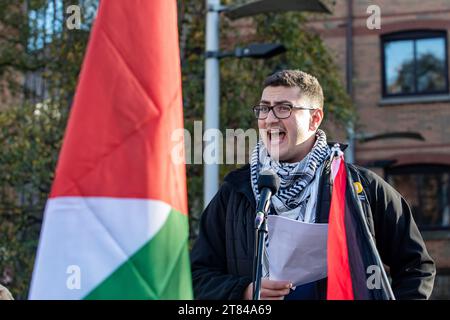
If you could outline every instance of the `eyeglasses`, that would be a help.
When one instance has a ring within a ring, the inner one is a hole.
[[[305,107],[300,106],[296,106],[287,103],[277,104],[273,106],[261,104],[253,107],[253,111],[257,119],[261,120],[266,119],[271,109],[276,118],[280,119],[284,119],[289,118],[291,114],[293,109],[304,110],[317,110],[317,108]]]

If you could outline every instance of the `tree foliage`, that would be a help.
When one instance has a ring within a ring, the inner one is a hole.
[[[70,106],[88,39],[92,16],[96,6],[95,1],[83,1],[83,29],[70,31],[65,28],[64,9],[70,3],[66,0],[31,0],[23,2],[3,0],[0,5],[0,82],[2,95],[9,95],[13,97],[8,104],[0,106],[0,250],[0,283],[8,286],[15,299],[23,299],[27,296],[45,204],[50,190]]]
[[[33,258],[42,221],[42,214],[52,181],[58,153],[62,140],[63,130],[67,117],[67,110],[60,109],[58,104],[44,103],[34,104],[26,104],[19,107],[12,107],[0,112],[0,140],[2,148],[0,155],[0,179],[1,183],[0,196],[0,283],[9,286],[11,291],[16,298],[26,298],[28,287],[33,265]]]

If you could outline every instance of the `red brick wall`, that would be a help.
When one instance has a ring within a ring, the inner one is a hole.
[[[356,145],[356,161],[363,164],[370,161],[396,159],[398,164],[426,163],[435,164],[450,164],[450,101],[435,103],[408,103],[380,106],[382,98],[382,72],[380,35],[392,32],[419,29],[433,29],[446,30],[450,35],[450,0],[425,1],[421,0],[353,0],[352,42],[353,46],[353,98],[359,117],[357,128],[358,134],[378,134],[403,131],[418,132],[424,137],[425,141],[402,139],[379,140]],[[345,84],[346,51],[347,1],[338,0],[331,16],[316,16],[309,24],[312,30],[320,34],[334,56],[336,62],[342,72],[342,78]],[[424,235],[427,240],[427,246],[438,266],[438,277],[433,297],[438,298],[450,298],[450,279],[450,231],[428,232]],[[369,30],[365,24],[369,15],[366,11],[368,6],[374,4],[381,8],[381,30]],[[377,168],[376,173],[383,175],[383,171]]]
[[[359,162],[381,158],[385,159],[400,154],[413,154],[419,152],[450,152],[450,126],[446,125],[450,117],[450,102],[434,103],[404,104],[380,106],[382,92],[380,35],[389,32],[422,28],[436,28],[450,30],[450,1],[414,1],[409,0],[385,1],[373,1],[355,0],[353,7],[353,99],[358,111],[359,118],[358,133],[375,134],[397,131],[412,131],[421,133],[425,137],[425,142],[404,139],[375,141],[358,145],[356,156]],[[326,43],[335,57],[336,62],[342,71],[342,78],[345,83],[345,67],[346,47],[345,40],[347,8],[346,1],[339,0],[331,17],[311,23],[311,27],[322,35]],[[366,20],[369,15],[366,11],[369,4],[376,4],[380,6],[381,12],[381,30],[369,30],[366,26]]]

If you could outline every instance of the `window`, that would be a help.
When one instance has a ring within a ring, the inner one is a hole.
[[[447,36],[445,31],[417,31],[413,32],[404,32],[387,35],[382,37],[383,81],[383,96],[400,96],[448,93],[448,71],[447,48]]]
[[[28,0],[27,2],[28,12],[28,24],[30,32],[28,40],[28,48],[30,52],[37,51],[42,49],[51,42],[53,37],[61,33],[64,14],[63,5],[62,0],[56,0],[44,2],[32,2]]]
[[[60,38],[66,26],[67,19],[70,14],[66,11],[68,6],[71,5],[70,1],[58,0],[36,1],[30,0],[26,0],[26,4],[28,19],[29,34],[27,47],[30,52],[42,50],[47,45],[51,43],[56,38]],[[78,0],[71,3],[80,6],[81,12],[81,29],[89,33],[94,19],[97,13],[97,9],[99,5],[99,0]]]
[[[407,201],[411,207],[413,214],[415,220],[421,230],[434,229],[446,229],[450,228],[450,166],[436,165],[416,165],[412,166],[395,167],[386,170],[387,180]]]

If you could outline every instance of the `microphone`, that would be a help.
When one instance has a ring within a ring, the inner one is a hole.
[[[260,175],[258,179],[257,184],[260,196],[257,206],[255,222],[255,228],[258,229],[260,228],[263,221],[269,210],[271,196],[277,193],[280,183],[279,178],[276,174],[269,170],[264,170]]]
[[[258,188],[260,196],[257,206],[255,222],[255,240],[255,253],[253,263],[253,300],[260,300],[260,299],[262,268],[262,260],[265,236],[268,232],[267,219],[271,196],[277,192],[280,184],[278,176],[271,171],[268,170],[261,173],[258,179]]]

